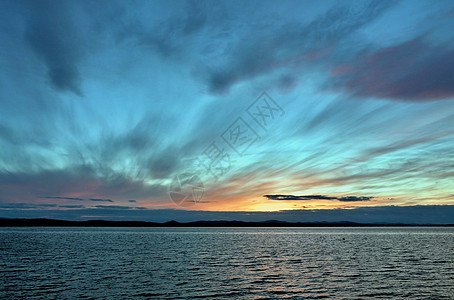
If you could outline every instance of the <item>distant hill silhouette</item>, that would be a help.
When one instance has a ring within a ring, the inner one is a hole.
[[[371,224],[365,223],[358,223],[346,221],[338,222],[289,222],[274,220],[269,220],[261,222],[227,221],[228,220],[210,221],[199,221],[182,223],[173,220],[163,223],[140,221],[117,221],[97,220],[77,221],[63,220],[47,219],[43,218],[37,219],[14,219],[0,218],[0,227],[367,227],[371,226],[375,227],[408,226],[445,226],[454,227],[454,224],[435,225],[429,224],[417,224],[375,223]]]

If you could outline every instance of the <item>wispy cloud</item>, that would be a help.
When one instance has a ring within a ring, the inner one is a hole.
[[[29,6],[30,15],[27,20],[27,25],[25,35],[25,39],[40,60],[42,60],[46,67],[48,76],[53,87],[62,91],[70,91],[78,95],[82,95],[80,84],[81,80],[77,63],[80,58],[82,50],[80,46],[82,43],[78,38],[77,26],[74,22],[73,18],[70,13],[71,10],[77,9],[77,7],[73,7],[70,2],[62,1],[29,1],[21,4]]]
[[[96,205],[93,207],[100,209],[112,209],[125,210],[142,209],[146,209],[148,208],[140,207],[132,207],[128,206],[114,205]]]
[[[60,205],[57,207],[66,208],[77,209],[81,208],[85,208],[85,206],[83,205]]]
[[[88,200],[98,202],[114,202],[113,200],[109,199],[92,198],[91,198]]]
[[[42,197],[40,198],[49,199],[54,199],[71,200],[82,201],[86,199],[75,197],[68,197],[52,196],[48,196],[46,197]]]
[[[49,213],[51,207],[33,207],[33,203],[55,205],[67,214],[99,213],[135,216],[155,209],[176,207],[168,195],[168,185],[178,174],[198,172],[205,187],[204,197],[188,209],[235,211],[261,209],[259,203],[285,209],[297,204],[290,201],[312,201],[306,207],[322,202],[332,208],[368,204],[374,194],[374,204],[446,204],[451,202],[453,167],[453,75],[452,17],[439,11],[453,12],[449,1],[429,5],[405,1],[307,2],[266,3],[221,1],[214,6],[202,1],[184,1],[176,8],[159,1],[113,1],[108,4],[98,1],[43,1],[0,1],[0,42],[5,45],[0,65],[0,95],[0,202],[10,214],[16,202],[28,214],[41,209]],[[265,132],[245,111],[264,89],[285,111],[285,116]],[[239,115],[261,136],[244,155],[238,155],[220,136]],[[231,155],[231,171],[218,178],[193,164],[213,141]],[[118,204],[110,206],[91,207],[97,204]]]
[[[281,195],[277,194],[275,195],[264,195],[264,197],[273,200],[291,201],[294,200],[306,200],[304,201],[313,200],[336,200],[344,202],[368,201],[374,198],[375,197],[355,196],[347,196],[337,197],[322,195]]]
[[[372,53],[361,53],[354,60],[338,66],[331,71],[332,79],[330,83],[333,89],[342,89],[356,98],[375,97],[373,98],[412,101],[430,101],[442,99],[448,99],[454,97],[454,48],[449,45],[432,45],[422,37],[418,38],[393,46],[380,49]]]
[[[227,50],[227,60],[225,64],[212,69],[209,73],[207,82],[211,92],[218,93],[228,91],[231,86],[241,81],[250,80],[265,74],[275,72],[278,67],[288,67],[299,61],[317,63],[319,58],[325,56],[330,52],[328,48],[334,47],[356,30],[378,18],[391,6],[392,1],[370,1],[367,5],[357,10],[341,6],[335,6],[308,24],[281,24],[277,28],[274,26],[270,28],[265,24],[260,24],[260,20],[257,21],[262,30],[254,28],[255,35],[244,37]],[[286,69],[286,76],[280,79],[280,83],[293,81],[293,73]],[[289,63],[281,63],[285,60]]]
[[[14,193],[3,193],[3,201],[13,202],[25,197],[30,197],[31,193],[38,199],[51,199],[65,201],[70,201],[115,202],[111,198],[115,197],[116,200],[126,201],[134,197],[140,199],[149,199],[158,196],[166,195],[167,187],[161,184],[146,184],[143,180],[131,178],[122,174],[112,172],[112,178],[105,178],[92,167],[83,167],[79,168],[69,168],[58,170],[45,170],[33,173],[19,172],[13,174],[0,172],[0,187],[12,186],[16,186],[21,188],[14,189]],[[53,194],[66,194],[69,196],[41,196],[46,193]],[[93,197],[101,194],[103,197]]]
[[[57,205],[55,204],[34,203],[33,203],[0,203],[0,208],[7,209],[33,209],[52,208],[57,207]]]

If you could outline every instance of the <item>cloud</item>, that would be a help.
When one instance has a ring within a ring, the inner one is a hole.
[[[68,4],[71,2],[59,1],[28,1],[30,11],[32,12],[27,21],[25,35],[25,39],[30,47],[43,62],[47,68],[48,76],[53,87],[58,90],[63,91],[70,91],[78,95],[82,95],[80,84],[80,76],[77,64],[81,55],[81,42],[77,36],[76,26],[72,21],[71,10],[75,9]]]
[[[112,205],[97,205],[93,207],[100,209],[104,209],[125,210],[142,209],[146,209],[148,208],[142,207],[132,207],[128,206]]]
[[[264,195],[263,197],[267,198],[271,200],[279,200],[283,201],[302,200],[336,200],[344,202],[366,201],[370,200],[375,197],[353,196],[336,197],[321,195],[302,195],[298,196],[294,195],[281,195],[278,194],[274,195]]]
[[[293,63],[304,61],[313,64],[319,59],[329,55],[333,48],[343,40],[350,37],[352,33],[380,17],[394,3],[390,1],[381,1],[373,0],[356,5],[335,5],[307,24],[305,18],[297,21],[286,21],[279,13],[270,15],[265,11],[257,11],[256,7],[232,3],[220,3],[215,7],[204,1],[187,1],[181,6],[181,10],[165,19],[152,23],[135,18],[130,20],[126,13],[118,16],[124,26],[118,29],[116,34],[119,42],[132,41],[157,53],[169,63],[170,59],[180,62],[184,61],[190,64],[194,74],[203,80],[210,92],[216,94],[227,92],[233,84],[282,71],[275,83],[279,86],[286,88],[293,86],[298,76],[292,73],[287,67],[296,65]]]
[[[78,201],[82,201],[90,199],[99,199],[110,200],[113,196],[118,201],[134,198],[141,199],[148,199],[152,202],[160,201],[158,197],[166,194],[167,190],[167,186],[160,184],[148,184],[144,180],[132,178],[124,174],[112,171],[107,175],[100,172],[98,165],[86,166],[69,166],[63,169],[43,170],[34,173],[26,172],[4,172],[0,171],[0,200],[6,202],[14,202],[18,199],[26,199],[32,197],[43,199],[52,199]],[[65,194],[69,196],[41,196],[44,194]]]
[[[135,201],[137,200],[128,200],[128,202],[133,203],[137,202]]]
[[[27,203],[0,203],[0,208],[5,209],[34,209],[48,207],[55,207],[58,205],[54,204],[47,204]]]
[[[363,53],[359,55],[352,61],[338,66],[331,71],[331,79],[327,86],[331,89],[345,91],[354,97],[361,98],[368,97],[407,101],[426,101],[454,98],[454,49],[447,46],[437,46],[429,44],[420,37],[398,45],[380,49],[372,53]]]
[[[227,50],[226,56],[227,60],[225,64],[215,67],[208,68],[208,77],[207,81],[210,91],[214,93],[222,93],[228,91],[231,86],[241,81],[253,79],[262,75],[272,73],[280,67],[291,66],[294,62],[301,61],[313,62],[328,54],[333,47],[356,30],[367,24],[383,14],[391,5],[391,1],[370,1],[366,6],[357,9],[341,6],[336,6],[330,9],[324,14],[308,24],[290,23],[270,26],[262,23],[252,30],[253,34],[247,34]],[[278,81],[278,85],[291,86],[295,79],[286,69],[287,74]]]
[[[347,202],[364,201],[368,201],[375,197],[367,197],[363,196],[359,197],[355,196],[346,196],[344,197],[336,198],[340,201]]]
[[[83,205],[60,205],[57,207],[66,208],[76,209],[79,208],[85,208],[85,206]]]
[[[327,74],[332,66],[344,62],[359,66],[354,57],[367,59],[379,50],[355,55],[366,47],[388,43],[388,37],[383,37],[383,18],[391,2],[366,1],[343,7],[330,3],[313,5],[285,4],[281,7],[248,5],[225,2],[218,9],[204,2],[191,2],[176,9],[146,1],[135,4],[114,1],[109,5],[94,1],[71,2],[21,1],[1,5],[23,7],[19,15],[0,9],[4,22],[1,39],[6,42],[5,63],[10,63],[3,70],[0,133],[0,202],[47,202],[70,204],[83,200],[91,204],[114,204],[110,201],[90,202],[90,199],[114,199],[116,204],[135,205],[129,198],[149,207],[173,204],[167,194],[167,184],[174,176],[189,167],[190,162],[224,131],[230,123],[256,96],[255,91],[265,85],[242,85],[249,80],[279,80],[281,86],[291,87],[304,75],[313,71]],[[203,179],[208,189],[225,197],[198,202],[210,204],[210,209],[230,208],[247,203],[230,190],[221,193],[231,177],[241,177],[253,168],[249,181],[233,191],[244,196],[272,194],[290,181],[294,187],[311,193],[336,191],[394,197],[411,188],[407,181],[410,176],[421,186],[426,185],[434,175],[408,166],[381,171],[382,162],[397,153],[408,159],[416,146],[439,150],[438,161],[445,162],[451,145],[442,153],[441,140],[411,146],[412,136],[401,134],[404,130],[420,137],[425,124],[440,119],[449,112],[449,102],[414,105],[389,101],[344,101],[331,95],[317,95],[318,77],[295,92],[295,97],[270,91],[289,113],[286,118],[251,148],[251,155],[244,159],[232,154],[232,171],[217,184],[208,174]],[[329,82],[339,90],[350,92],[344,85],[353,77],[348,67],[340,67]],[[352,161],[360,158],[362,165],[379,166],[363,172],[344,164],[338,168],[325,169],[320,164],[345,161],[351,155]],[[242,87],[223,98],[197,93],[208,85],[213,93],[226,91],[238,82]],[[73,101],[73,93],[81,90],[81,79],[86,84],[85,101]],[[449,118],[445,125],[439,124],[430,131],[436,134],[450,126]],[[67,93],[57,93],[41,82],[44,72],[51,87]],[[123,29],[130,35],[120,42],[115,35]],[[426,44],[423,48],[444,53],[446,49]],[[295,16],[281,16],[281,9],[295,11]],[[448,166],[436,176],[447,178]],[[365,38],[370,26],[379,30]],[[61,70],[71,75],[50,76]],[[56,201],[41,200],[43,195],[48,195]],[[451,192],[438,182],[437,189]],[[353,201],[358,198],[346,198],[333,201]],[[430,162],[420,159],[419,167]],[[216,206],[218,201],[231,206]],[[246,184],[255,185],[253,192]],[[266,87],[274,90],[272,83]]]
[[[186,1],[182,7],[182,13],[172,16],[167,19],[156,24],[151,28],[144,23],[137,22],[137,19],[127,21],[128,25],[124,29],[119,31],[117,35],[120,41],[130,38],[133,38],[142,46],[150,47],[164,58],[177,57],[184,54],[188,50],[189,38],[194,39],[196,34],[203,30],[206,26],[213,25],[211,21],[219,22],[220,19],[214,16],[216,13],[211,5],[202,1]],[[222,6],[222,2],[217,4]]]
[[[53,196],[49,196],[47,197],[41,197],[39,198],[50,199],[55,199],[70,200],[74,200],[81,201],[85,200],[83,198],[71,197],[65,197]]]
[[[113,200],[109,199],[108,199],[93,198],[89,199],[90,201],[101,202],[114,202]]]
[[[346,221],[366,223],[384,223],[429,224],[452,224],[454,219],[454,205],[417,205],[413,206],[387,206],[361,207],[349,209],[314,209],[290,210],[275,212],[245,212],[241,211],[235,212],[209,211],[190,211],[170,209],[154,209],[150,210],[132,209],[105,209],[93,208],[60,210],[44,209],[0,209],[0,217],[13,218],[40,218],[44,216],[48,218],[74,220],[100,219],[109,220],[133,220],[163,222],[174,220],[182,222],[187,222],[201,220],[227,220],[250,221],[260,221],[275,220],[291,222],[335,222]]]
[[[136,125],[121,133],[110,132],[110,130],[106,129],[107,133],[94,143],[86,145],[81,145],[81,163],[87,161],[93,161],[97,170],[103,173],[103,176],[110,177],[115,177],[113,166],[119,166],[126,158],[133,161],[135,165],[140,165],[140,171],[136,171],[130,176],[137,177],[139,175],[143,177],[159,179],[167,178],[182,165],[182,156],[187,150],[183,140],[180,145],[176,144],[168,146],[165,142],[167,129],[164,124],[175,123],[179,121],[173,116],[165,116],[147,112],[145,116],[138,120]],[[127,166],[122,165],[123,169],[127,169]],[[196,136],[192,139],[196,140]]]

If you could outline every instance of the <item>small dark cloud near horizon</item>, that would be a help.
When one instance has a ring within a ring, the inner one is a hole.
[[[128,206],[114,205],[97,205],[93,206],[94,208],[105,209],[130,209],[132,208]]]
[[[57,205],[55,204],[35,203],[0,203],[0,208],[3,209],[37,209],[49,207],[57,207]]]
[[[114,202],[113,200],[109,199],[93,198],[88,199],[91,201],[98,202]]]
[[[70,200],[83,201],[87,200],[95,202],[114,202],[114,201],[110,199],[96,198],[91,198],[87,199],[74,197],[70,197],[54,196],[49,196],[45,197],[41,197],[41,198],[46,199],[53,199]]]
[[[149,208],[143,207],[133,207],[129,206],[115,205],[95,205],[94,208],[101,209],[106,209],[123,210],[145,210]]]
[[[322,195],[287,195],[277,194],[275,195],[264,195],[263,197],[267,198],[271,200],[290,201],[294,200],[298,201],[319,200],[336,200],[344,202],[345,202],[368,201],[375,197],[355,196],[351,196],[337,197]]]
[[[70,200],[83,201],[86,199],[74,197],[68,197],[52,196],[48,196],[46,197],[42,197],[40,198],[47,199],[53,199]]]
[[[132,203],[136,203],[138,201],[134,200],[128,200],[128,202]]]
[[[347,196],[338,198],[336,198],[340,201],[346,202],[363,201],[368,201],[374,198],[375,197],[359,196],[361,197],[355,196]]]
[[[66,208],[71,208],[75,209],[80,208],[85,208],[85,206],[83,205],[60,205],[57,207]]]

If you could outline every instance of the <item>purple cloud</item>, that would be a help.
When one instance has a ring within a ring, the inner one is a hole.
[[[396,46],[381,49],[373,53],[363,54],[358,55],[354,60],[346,64],[339,65],[331,71],[330,89],[346,91],[354,97],[364,97],[381,98],[404,101],[427,101],[451,98],[454,96],[454,49],[430,45],[420,37]]]

